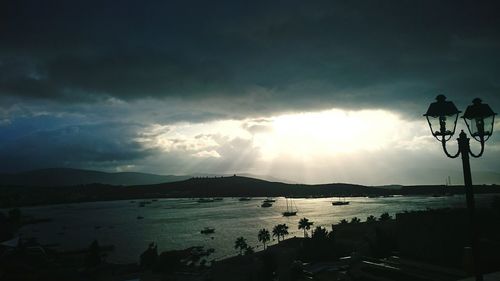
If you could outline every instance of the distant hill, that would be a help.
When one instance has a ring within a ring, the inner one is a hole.
[[[144,173],[130,172],[124,172],[110,173],[97,171],[65,168],[50,168],[17,173],[0,173],[0,186],[67,186],[86,185],[95,183],[113,185],[123,185],[127,186],[136,185],[144,185],[171,182],[184,180],[190,178],[190,176],[160,175]]]
[[[296,184],[291,184],[279,182],[274,182],[253,178],[240,176],[217,177],[196,177],[183,181],[144,186],[139,186],[142,190],[146,189],[168,197],[226,197],[267,196],[292,196],[299,197],[330,196],[345,196],[367,194],[388,193],[387,190],[378,188],[352,184],[338,183],[316,185]]]
[[[348,196],[358,196],[380,194],[387,194],[388,190],[379,188],[348,184],[330,184],[318,185],[288,184],[238,176],[220,177],[204,177],[194,177],[186,180],[174,182],[149,185],[122,186],[99,184],[92,184],[69,187],[52,185],[44,187],[34,186],[7,186],[1,187],[0,208],[65,203],[96,201],[123,200],[153,198],[188,198],[211,197],[259,197],[278,196],[301,197]]]
[[[53,185],[45,187],[33,186],[8,186],[0,187],[1,194],[0,199],[0,208],[67,203],[95,201],[125,200],[155,198],[190,198],[213,197],[275,197],[280,196],[309,198],[314,197],[361,196],[412,195],[444,196],[448,194],[464,194],[463,186],[446,187],[442,186],[404,186],[400,189],[391,189],[350,184],[338,183],[316,185],[292,184],[273,182],[252,178],[237,176],[222,177],[218,176],[214,177],[202,176],[180,181],[166,183],[130,186],[102,184],[90,184],[70,187]],[[475,193],[500,193],[500,188],[496,186],[475,186]]]

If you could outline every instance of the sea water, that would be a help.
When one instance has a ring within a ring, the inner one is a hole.
[[[454,207],[465,207],[465,197],[461,195],[440,197],[410,196],[398,196],[385,198],[345,197],[350,205],[332,206],[331,202],[339,198],[292,199],[298,210],[297,216],[283,217],[282,212],[287,209],[285,197],[278,198],[271,208],[260,208],[263,198],[253,198],[249,201],[240,201],[236,198],[228,198],[208,203],[198,203],[196,199],[184,199],[132,200],[64,204],[22,208],[23,213],[39,218],[51,218],[50,222],[24,226],[18,233],[24,238],[35,237],[42,244],[55,244],[60,250],[71,250],[85,248],[96,238],[101,245],[114,245],[115,249],[108,255],[107,260],[113,262],[136,262],[151,241],[157,243],[159,251],[183,249],[193,246],[201,246],[216,249],[209,259],[221,259],[239,253],[234,248],[234,240],[242,235],[256,251],[263,249],[257,238],[258,231],[264,227],[271,232],[274,225],[284,223],[288,225],[289,237],[303,236],[303,230],[298,230],[298,221],[304,217],[315,223],[313,227],[323,226],[330,230],[332,224],[337,224],[342,219],[350,220],[353,216],[365,221],[367,216],[372,215],[377,217],[386,212],[394,216],[397,212]],[[488,204],[493,195],[476,195],[477,206]],[[214,234],[200,234],[204,227],[216,228]],[[138,205],[143,201],[151,202],[142,207]],[[270,244],[278,242],[274,239]]]

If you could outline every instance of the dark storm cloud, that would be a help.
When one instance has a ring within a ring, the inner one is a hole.
[[[230,106],[239,108],[241,114],[334,107],[373,108],[388,108],[420,111],[414,105],[443,91],[465,106],[476,95],[495,105],[499,105],[499,77],[500,19],[496,14],[500,5],[493,1],[470,2],[444,1],[283,1],[242,4],[229,1],[216,3],[196,1],[139,3],[131,1],[117,3],[48,1],[9,1],[2,6],[0,32],[3,41],[0,50],[0,93],[22,99],[40,98],[68,102],[97,102],[110,97],[126,100],[135,100],[147,97],[157,99],[179,98],[191,102],[217,98],[224,102],[210,104],[213,108]]]
[[[211,140],[217,145],[197,150],[178,150],[166,152],[154,145],[148,146],[135,139],[158,137],[159,132],[142,130],[153,124],[164,126],[184,121],[207,124],[213,120],[246,119],[241,128],[255,135],[271,132],[265,118],[287,112],[336,108],[349,109],[389,109],[411,119],[420,117],[437,93],[444,93],[463,110],[477,95],[499,112],[500,106],[500,22],[498,1],[395,1],[219,1],[65,1],[7,0],[0,3],[0,172],[59,166],[111,169],[132,165],[143,171],[168,172],[239,172],[257,165],[259,150],[247,139],[222,135]],[[498,135],[488,142],[489,154],[483,157],[483,170],[498,168]],[[421,159],[404,151],[390,157],[404,162],[413,157],[417,166],[434,165],[437,150]],[[282,169],[284,176],[297,163],[282,159],[276,170]],[[360,171],[353,165],[353,182]],[[328,168],[333,159],[327,158],[323,166]],[[219,158],[206,157],[218,153]]]
[[[140,160],[155,153],[155,149],[147,149],[135,140],[139,135],[133,125],[108,123],[104,124],[65,126],[58,126],[54,129],[23,130],[21,125],[17,132],[1,131],[0,152],[1,157],[0,166],[0,171],[14,171],[48,167],[93,167],[105,164],[118,167],[121,163],[128,163],[135,160]],[[38,120],[44,123],[55,123],[50,120]],[[49,129],[52,124],[46,124]],[[34,124],[37,120],[31,120]]]

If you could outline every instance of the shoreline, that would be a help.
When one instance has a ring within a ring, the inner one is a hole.
[[[430,196],[414,196],[408,197],[374,198],[350,198],[351,204],[346,206],[331,206],[330,199],[301,199],[297,201],[303,209],[297,216],[287,218],[282,216],[280,212],[284,202],[280,197],[272,208],[260,208],[260,201],[265,198],[255,198],[249,202],[241,202],[236,198],[226,199],[218,203],[195,203],[195,199],[187,198],[180,202],[175,199],[153,201],[144,208],[137,207],[140,201],[114,201],[113,205],[105,202],[74,203],[70,205],[39,206],[31,208],[21,208],[22,212],[33,215],[37,214],[50,218],[50,225],[28,225],[22,231],[24,237],[35,237],[45,244],[59,244],[59,249],[64,250],[80,249],[91,242],[84,237],[95,238],[106,244],[115,244],[118,250],[111,254],[112,260],[120,262],[132,262],[139,252],[138,246],[129,247],[122,254],[120,250],[129,243],[137,243],[133,229],[139,230],[147,226],[148,232],[157,234],[144,236],[145,241],[155,241],[167,249],[182,249],[193,245],[217,248],[215,259],[225,258],[231,253],[230,247],[224,246],[225,240],[232,239],[239,233],[252,236],[259,226],[267,226],[282,222],[295,224],[301,217],[307,217],[315,221],[317,225],[328,227],[333,224],[337,224],[343,219],[349,220],[356,216],[363,221],[369,214],[379,215],[386,211],[393,216],[398,212],[460,207],[465,204],[465,199],[457,196],[438,198]],[[164,231],[162,225],[171,223],[183,230],[168,238],[154,238]],[[497,194],[486,194],[477,198],[479,206],[487,206]],[[205,213],[209,210],[211,218],[201,215],[204,220],[194,224],[190,222],[191,214],[199,212]],[[115,218],[116,212],[126,214],[118,219],[90,220],[85,217],[101,216]],[[206,236],[199,233],[206,225],[216,229],[216,233]],[[180,245],[173,246],[173,239],[180,239],[184,234],[192,237]],[[223,215],[223,210],[238,210],[242,210],[230,217]],[[85,223],[67,220],[76,216],[84,216]],[[267,223],[262,224],[244,214],[266,219]],[[295,228],[291,230],[292,235],[302,236],[302,232]],[[254,237],[251,245],[259,247],[258,243]],[[119,239],[115,241],[108,238],[117,235]],[[383,209],[377,208],[378,204],[385,204]],[[72,213],[70,217],[66,216],[67,209]],[[183,208],[177,209],[177,204],[182,204]],[[358,208],[365,211],[360,215]],[[173,214],[170,210],[177,210]],[[139,220],[137,216],[144,217]]]
[[[366,186],[351,184],[323,184],[319,185],[289,184],[277,182],[272,182],[237,176],[218,178],[194,178],[184,181],[161,184],[133,186],[120,186],[96,184],[74,186],[42,187],[24,187],[20,186],[12,187],[4,186],[0,188],[3,194],[0,203],[0,208],[5,208],[73,203],[124,200],[140,200],[164,198],[210,198],[219,197],[223,198],[232,197],[279,197],[302,198],[353,197],[370,197],[426,195],[444,196],[448,195],[465,194],[464,186],[425,185],[419,186],[402,186],[398,188],[388,188],[372,186]],[[494,193],[500,193],[500,185],[474,185],[475,194]]]
[[[374,261],[383,256],[390,255],[397,249],[398,253],[403,257],[421,263],[434,263],[444,268],[454,268],[459,271],[462,267],[460,254],[456,256],[463,249],[458,245],[462,245],[466,234],[456,235],[453,239],[445,233],[452,233],[454,228],[466,223],[462,218],[466,213],[466,209],[460,208],[445,208],[441,209],[422,210],[399,213],[394,216],[382,220],[382,216],[375,221],[340,223],[334,224],[330,227],[317,227],[310,238],[291,237],[274,244],[268,246],[266,250],[257,250],[245,255],[234,255],[216,260],[209,260],[209,254],[203,262],[204,253],[193,246],[180,250],[166,250],[157,254],[158,262],[162,263],[174,259],[180,266],[161,271],[152,262],[150,267],[145,267],[139,263],[111,263],[103,261],[99,263],[98,267],[89,267],[83,271],[81,264],[90,251],[91,247],[77,251],[70,251],[60,252],[48,249],[47,254],[57,259],[66,259],[64,270],[74,269],[74,277],[85,272],[94,278],[106,275],[117,270],[124,272],[123,276],[135,275],[139,277],[150,276],[163,277],[189,273],[195,276],[205,276],[210,273],[216,280],[230,280],[235,277],[237,272],[244,272],[248,262],[252,264],[256,261],[265,259],[270,254],[275,258],[284,255],[291,257],[284,264],[278,265],[276,274],[286,274],[281,271],[288,267],[290,263],[297,258],[304,262],[310,263],[325,262],[341,262],[343,256],[351,256],[355,252],[361,257]],[[478,209],[478,215],[482,216],[481,227],[488,238],[498,240],[499,225],[488,223],[496,216],[490,207]],[[423,245],[432,245],[437,242],[451,245],[448,250],[443,251],[439,248],[427,248],[430,252],[426,254],[418,250]],[[490,261],[499,254],[495,251],[488,254]],[[435,241],[435,237],[448,237],[446,242]],[[324,236],[319,235],[320,229],[324,229]],[[50,270],[57,271],[61,269],[56,266]],[[487,261],[486,265],[493,268],[492,263]],[[98,251],[104,250],[105,246],[100,247]],[[394,242],[386,244],[389,240]],[[430,236],[424,233],[434,234]]]
[[[415,193],[405,194],[397,193],[372,196],[374,195],[360,194],[344,195],[340,196],[336,195],[308,196],[286,196],[276,195],[242,196],[206,196],[184,197],[167,196],[161,197],[141,197],[121,198],[115,199],[111,198],[107,198],[88,200],[64,201],[57,201],[53,203],[50,202],[46,203],[39,203],[15,205],[11,206],[9,205],[5,206],[0,204],[0,211],[3,211],[14,208],[20,208],[43,207],[71,204],[89,203],[110,202],[128,201],[151,200],[171,199],[188,200],[196,200],[202,198],[216,198],[231,199],[245,197],[257,200],[270,197],[279,197],[297,199],[323,199],[344,197],[347,198],[371,198],[375,199],[380,198],[403,197],[444,197],[460,195],[465,195],[464,191],[459,193],[445,194],[444,195],[432,193]],[[500,187],[494,186],[495,190],[490,190],[490,189],[474,193],[478,195],[500,195]]]

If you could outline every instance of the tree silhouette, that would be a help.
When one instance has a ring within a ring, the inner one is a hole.
[[[264,228],[260,230],[258,234],[258,238],[259,242],[262,242],[264,247],[264,251],[266,248],[266,242],[270,241],[270,232],[266,229]]]
[[[275,237],[277,237],[278,241],[279,244],[280,240],[280,225],[275,225],[273,228],[272,232],[272,236]]]
[[[279,241],[280,243],[280,238],[282,238],[281,240],[284,240],[284,236],[289,234],[288,231],[288,226],[285,224],[277,224],[279,225],[275,225],[272,231],[273,233],[273,237],[275,237],[275,235],[278,239],[278,243]]]
[[[286,224],[282,224],[282,229],[281,233],[282,237],[282,240],[284,240],[284,236],[288,235],[289,234],[288,229],[289,228]]]
[[[386,212],[382,214],[379,219],[381,221],[387,221],[391,219],[392,217]]]
[[[375,222],[377,220],[375,216],[371,215],[367,217],[366,222],[371,223],[371,222]]]
[[[255,253],[255,252],[253,247],[247,246],[245,249],[245,250],[244,254],[247,255],[249,255]]]
[[[346,219],[342,219],[340,222],[340,224],[348,224],[348,221]]]
[[[157,245],[153,242],[149,244],[148,249],[143,252],[140,256],[140,266],[143,268],[149,268],[153,266],[156,261],[157,261],[158,257]]]
[[[355,223],[360,223],[361,221],[359,218],[355,217],[352,218],[350,223],[354,224]]]
[[[309,230],[313,224],[313,222],[310,222],[307,218],[303,217],[305,218],[300,219],[298,225],[298,229],[303,229],[304,233],[304,237],[308,236],[307,235],[307,230]]]
[[[243,250],[245,250],[248,246],[248,245],[245,238],[243,237],[238,237],[235,242],[234,248],[237,249],[239,249],[241,255]]]
[[[312,235],[312,239],[316,239],[314,240],[321,239],[326,239],[328,235],[328,231],[324,228],[320,226],[317,226],[313,232]]]

